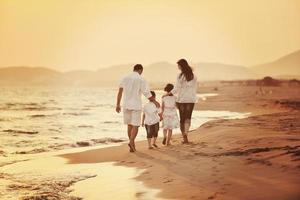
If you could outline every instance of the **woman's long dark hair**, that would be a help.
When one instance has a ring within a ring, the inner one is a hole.
[[[180,66],[181,72],[180,77],[184,76],[187,81],[190,81],[194,79],[194,74],[192,69],[191,66],[190,67],[188,63],[185,59],[181,59],[176,63]]]

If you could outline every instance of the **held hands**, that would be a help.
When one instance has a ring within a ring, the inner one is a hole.
[[[164,120],[163,119],[163,116],[162,115],[164,114],[160,113],[159,112],[160,121]]]
[[[121,106],[119,105],[117,105],[115,110],[116,110],[117,113],[120,113],[121,111]]]

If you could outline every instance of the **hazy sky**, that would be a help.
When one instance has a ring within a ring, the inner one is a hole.
[[[251,65],[270,61],[300,48],[300,0],[118,0],[0,0],[0,66],[41,66],[52,67],[63,71],[73,69],[95,69],[115,64],[138,63],[147,64],[159,61],[167,61],[175,63],[178,59],[183,57],[193,62],[203,61],[247,65]]]

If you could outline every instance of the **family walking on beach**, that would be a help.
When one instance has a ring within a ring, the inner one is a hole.
[[[141,75],[143,72],[143,66],[140,64],[136,64],[133,68],[133,72],[123,78],[120,83],[117,97],[116,112],[121,113],[121,99],[122,101],[122,106],[124,122],[127,126],[127,130],[129,141],[128,145],[131,153],[136,151],[135,143],[135,139],[138,133],[138,130],[141,125],[146,127],[149,149],[153,149],[153,147],[157,147],[156,140],[158,136],[160,120],[162,123],[164,137],[162,143],[165,145],[170,145],[173,129],[180,127],[183,138],[183,144],[188,144],[188,133],[191,123],[191,118],[194,107],[197,100],[197,79],[188,63],[185,59],[180,59],[177,63],[180,71],[175,84],[167,83],[164,89],[165,93],[162,98],[162,106],[156,99],[156,95],[154,91],[150,91],[148,83]],[[150,101],[146,105],[142,106],[142,94]],[[178,119],[177,110],[178,108],[180,120]]]

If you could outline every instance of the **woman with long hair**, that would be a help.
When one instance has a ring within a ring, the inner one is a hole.
[[[191,124],[191,119],[194,106],[197,101],[197,78],[193,72],[192,68],[191,67],[185,59],[181,59],[177,62],[178,66],[178,67],[181,72],[177,77],[177,80],[174,89],[170,92],[173,94],[177,96],[177,97],[176,101],[179,112],[180,118],[180,127],[183,138],[183,143],[186,144],[188,143],[188,132],[190,128]]]

